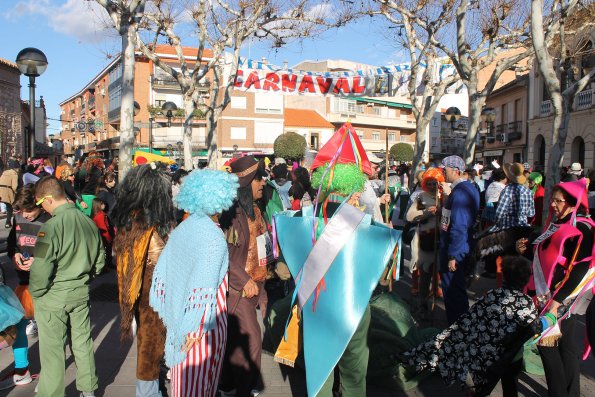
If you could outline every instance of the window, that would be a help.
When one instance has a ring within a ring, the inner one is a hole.
[[[164,100],[166,99],[156,99],[154,103],[154,107],[160,108],[160,110],[166,101]]]
[[[283,121],[257,121],[254,125],[254,144],[273,144],[276,138],[283,133]]]
[[[406,136],[401,135],[400,138],[400,142],[408,142],[408,137]]]
[[[236,109],[246,109],[247,105],[247,98],[245,97],[232,96],[231,99],[231,108]]]
[[[513,162],[520,163],[522,163],[521,157],[521,153],[514,153],[513,156]]]
[[[111,111],[120,108],[121,104],[121,96],[122,98],[121,86],[116,86],[118,87],[115,87],[109,91],[109,110]]]
[[[333,113],[346,113],[350,114],[357,113],[364,113],[364,106],[356,104],[358,103],[354,100],[350,100],[346,99],[336,98],[333,102]]]
[[[377,131],[373,131],[372,134],[372,140],[375,141],[379,141],[380,139],[380,133]]]
[[[393,132],[388,134],[388,141],[391,142],[395,142],[396,140],[396,133]]]
[[[255,97],[255,112],[258,113],[279,114],[283,114],[283,96],[269,93],[263,94],[256,93],[254,97]]]
[[[364,138],[364,132],[361,130],[356,130],[357,135],[360,140],[363,140]]]
[[[113,68],[109,73],[109,79],[111,85],[113,83],[122,76],[122,66],[123,65],[119,64]]]
[[[320,149],[319,148],[319,134],[317,133],[311,133],[310,138],[310,145],[311,149],[316,150]]]
[[[244,127],[231,127],[230,132],[230,137],[231,139],[240,140],[245,140],[246,138],[246,128]]]

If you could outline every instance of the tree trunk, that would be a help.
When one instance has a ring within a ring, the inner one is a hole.
[[[549,203],[553,187],[560,182],[560,171],[564,161],[565,146],[572,105],[572,100],[556,92],[551,98],[554,116],[552,126],[552,144],[548,159],[548,178],[546,178],[545,193],[546,203]],[[543,215],[543,219],[547,219],[550,208],[544,205]]]
[[[135,139],[133,126],[134,120],[134,87],[135,65],[135,53],[134,38],[136,34],[135,28],[129,25],[125,25],[121,27],[122,35],[122,86],[121,91],[122,93],[120,115],[120,132],[119,155],[119,180],[122,181],[132,166],[132,155]],[[122,24],[126,23],[122,20]]]
[[[423,116],[424,111],[419,113],[419,116],[416,121],[416,133],[415,150],[411,174],[410,173],[409,184],[411,190],[417,181],[415,177],[416,176],[422,162],[429,161],[429,130],[428,126],[430,120]]]
[[[475,149],[476,147],[477,134],[479,126],[481,114],[481,110],[485,102],[485,97],[478,95],[476,92],[474,95],[470,95],[469,113],[467,134],[465,142],[465,155],[464,159],[467,166],[471,166],[474,162]]]
[[[211,111],[207,113],[206,121],[206,125],[207,137],[206,141],[208,149],[208,168],[213,169],[218,169],[217,159],[218,155],[217,135],[217,116],[215,111]]]
[[[184,129],[183,136],[184,167],[187,171],[191,171],[193,169],[192,152],[192,129],[193,113],[195,109],[194,100],[190,97],[184,96],[184,105],[185,115],[183,129]]]
[[[563,98],[560,92],[560,83],[554,65],[553,59],[545,43],[543,20],[543,0],[531,0],[531,27],[533,39],[532,41],[535,52],[535,57],[540,74],[544,80],[547,89],[550,95],[553,109],[552,139],[552,143],[547,163],[547,174],[545,189],[545,203],[549,203],[553,186],[559,182],[560,178],[560,168],[563,161],[564,149],[567,131],[560,128],[563,120]],[[550,208],[544,205],[542,219],[547,219]]]

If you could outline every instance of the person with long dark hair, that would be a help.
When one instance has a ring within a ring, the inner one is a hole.
[[[112,223],[118,229],[114,242],[117,264],[122,339],[132,338],[133,320],[137,325],[137,346],[136,397],[160,396],[159,387],[159,380],[160,361],[164,353],[165,335],[165,328],[157,313],[150,307],[149,302],[153,272],[161,251],[174,224],[174,208],[171,197],[171,185],[169,177],[154,162],[132,168],[116,190],[116,203],[111,214]]]
[[[316,191],[312,188],[309,173],[307,169],[303,167],[297,167],[292,173],[292,185],[289,194],[293,198],[292,203],[292,210],[299,210],[306,206],[311,206],[316,196]]]
[[[115,204],[115,197],[116,175],[114,172],[108,171],[101,178],[98,186],[97,187],[96,194],[97,198],[101,200],[105,205],[105,213],[109,215]]]
[[[262,196],[266,173],[254,156],[245,156],[231,163],[231,170],[239,179],[240,186],[237,193],[237,200],[232,207],[221,215],[220,224],[225,234],[229,252],[229,262],[228,337],[222,377],[222,396],[235,388],[237,397],[249,397],[263,387],[260,373],[262,342],[260,326],[257,319],[256,308],[259,304],[262,312],[266,310],[266,293],[264,286],[268,266],[261,266],[262,259],[266,262],[267,258],[261,258],[259,254],[258,240],[262,240],[268,231],[261,212],[256,203]]]
[[[95,198],[92,202],[91,214],[90,216],[99,230],[105,250],[105,260],[107,268],[113,268],[113,262],[112,253],[113,241],[115,233],[114,229],[109,220],[106,211],[106,204],[100,198]]]

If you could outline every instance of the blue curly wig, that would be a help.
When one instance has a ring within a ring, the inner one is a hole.
[[[213,215],[219,213],[231,207],[236,197],[239,186],[237,175],[221,171],[206,169],[192,171],[184,178],[178,194],[174,200],[178,208],[182,209],[191,214],[196,214]]]

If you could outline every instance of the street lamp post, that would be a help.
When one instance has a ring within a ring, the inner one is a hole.
[[[493,123],[495,122],[496,116],[496,112],[494,108],[488,107],[484,107],[481,112],[481,118],[485,123],[486,121],[487,127],[488,135],[491,135],[493,131]]]
[[[445,115],[446,113],[446,118],[451,124],[451,131],[454,132],[455,126],[456,121],[461,117],[461,111],[456,107],[450,107],[446,110]]]
[[[39,76],[44,73],[47,67],[48,63],[47,59],[44,53],[36,48],[29,47],[20,51],[17,56],[16,61],[20,72],[29,78],[30,124],[28,135],[28,141],[26,138],[26,144],[25,148],[29,151],[29,157],[35,157],[35,86],[35,77]]]
[[[152,126],[154,119],[151,117],[149,117],[149,141],[148,139],[149,147],[149,153],[152,153],[153,146],[152,133]]]
[[[166,113],[165,114],[168,120],[167,125],[167,127],[171,127],[171,119],[174,117],[173,112],[177,110],[178,109],[176,104],[172,102],[168,101],[169,102],[165,102],[162,106],[162,110]]]

